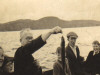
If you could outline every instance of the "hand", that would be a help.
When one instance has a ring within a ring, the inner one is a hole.
[[[62,31],[61,27],[57,26],[55,27],[52,29],[51,30],[52,35],[53,34],[62,33]]]
[[[52,34],[62,33],[61,27],[57,26],[58,27],[55,27],[48,32],[44,34],[41,35],[43,41],[46,41],[50,36]]]

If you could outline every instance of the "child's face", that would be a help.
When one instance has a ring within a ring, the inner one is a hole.
[[[9,73],[15,72],[14,71],[14,63],[10,62],[9,62],[5,65],[5,71]]]
[[[58,60],[61,60],[61,54],[59,53],[57,53],[58,57]]]
[[[97,44],[93,44],[93,50],[95,51],[99,51],[99,45]]]

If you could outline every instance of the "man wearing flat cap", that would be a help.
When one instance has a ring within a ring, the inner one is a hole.
[[[33,56],[31,55],[38,50],[43,46],[46,44],[46,40],[50,37],[51,34],[61,33],[61,28],[57,26],[58,27],[56,27],[52,29],[46,33],[45,34],[41,34],[40,36],[35,39],[33,39],[33,36],[30,29],[25,29],[20,32],[20,37],[21,47],[18,48],[15,54],[14,59],[14,67],[15,75],[42,75],[42,69],[41,68],[35,60]]]
[[[78,35],[77,34],[73,32],[70,32],[67,34],[68,44],[66,48],[66,58],[68,59],[69,63],[69,67],[71,71],[72,75],[84,75],[84,74],[83,72],[82,74],[81,63],[83,59],[80,55],[80,52],[78,46],[76,46],[76,40],[78,37]]]

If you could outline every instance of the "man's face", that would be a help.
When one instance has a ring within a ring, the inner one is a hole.
[[[0,49],[0,68],[3,64],[4,60],[4,53],[2,49]]]
[[[33,37],[31,33],[30,33],[28,34],[27,34],[21,39],[21,43],[23,46],[29,43],[33,40]]]
[[[75,46],[76,41],[76,37],[74,36],[70,36],[68,40],[70,45],[73,46]]]
[[[99,45],[97,44],[93,44],[93,50],[97,52],[98,50],[99,52]]]
[[[11,73],[14,72],[14,63],[10,62],[9,62],[5,65],[4,69],[7,73]]]

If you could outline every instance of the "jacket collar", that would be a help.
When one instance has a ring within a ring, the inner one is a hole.
[[[68,46],[67,46],[70,52],[72,53],[73,57],[75,57],[77,59],[72,49],[68,43]],[[77,52],[77,45],[76,47],[76,54]]]

